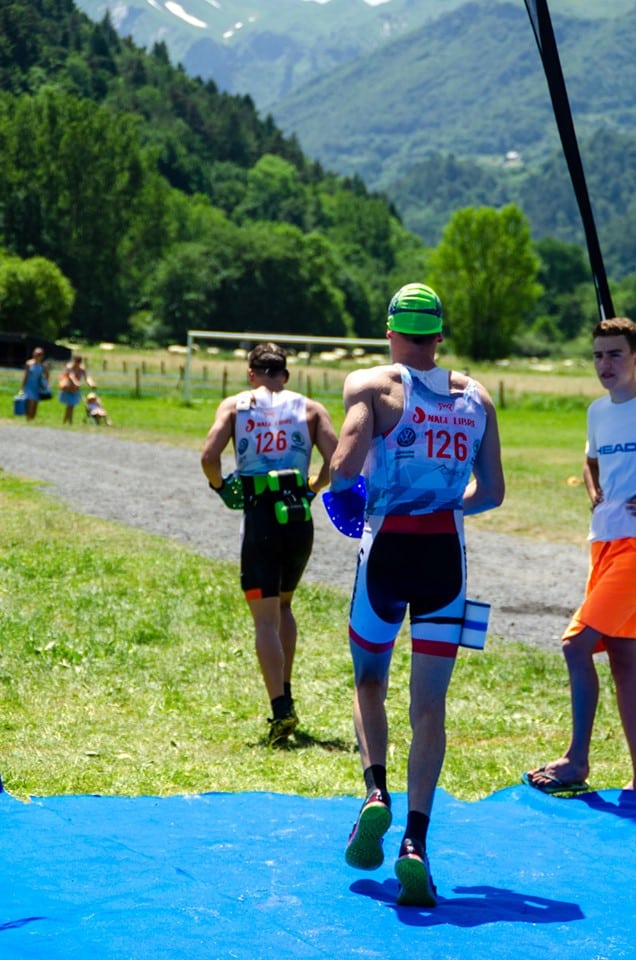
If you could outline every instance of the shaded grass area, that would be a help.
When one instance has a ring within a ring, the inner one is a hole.
[[[311,585],[300,586],[295,606],[300,629],[294,691],[302,723],[297,738],[285,749],[266,748],[268,705],[253,650],[251,620],[238,590],[238,571],[234,564],[213,562],[172,543],[107,522],[77,515],[40,492],[37,485],[0,473],[0,573],[0,772],[8,789],[17,796],[94,793],[128,795],[223,791],[270,790],[318,796],[361,793],[361,777],[351,718],[352,679],[346,633],[347,595]],[[518,781],[521,770],[561,753],[569,725],[569,701],[565,671],[560,656],[491,637],[485,652],[461,651],[449,698],[449,747],[441,785],[461,799],[475,799]],[[601,662],[602,694],[592,760],[595,787],[620,786],[627,778],[627,759],[605,664]],[[390,723],[390,788],[404,791],[408,746],[408,640],[401,636],[395,654],[388,703]]]

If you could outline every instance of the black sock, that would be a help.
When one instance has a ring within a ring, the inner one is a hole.
[[[364,774],[365,785],[368,793],[376,788],[381,791],[383,801],[390,804],[390,798],[387,790],[386,777],[386,770],[385,766],[378,764],[374,764],[365,769]]]
[[[418,840],[425,848],[428,828],[430,821],[430,817],[422,812],[416,811],[408,811],[407,822],[404,837],[413,840]]]
[[[271,700],[271,705],[274,719],[281,719],[289,716],[291,709],[291,702],[289,697],[285,695],[282,695]]]
[[[284,695],[289,698],[290,702],[294,702],[293,701],[291,690],[291,683],[287,682],[284,682]]]

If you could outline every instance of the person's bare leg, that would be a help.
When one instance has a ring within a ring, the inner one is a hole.
[[[436,892],[431,876],[426,853],[426,837],[435,791],[444,760],[446,743],[445,720],[446,697],[456,658],[413,653],[411,662],[410,711],[412,737],[408,763],[408,813],[404,836],[395,865],[395,872],[400,884],[397,902],[401,905],[416,905],[432,908],[436,905]]]
[[[607,649],[615,685],[618,708],[631,759],[632,771],[631,780],[625,785],[624,789],[634,790],[636,783],[636,639],[606,638],[605,644]]]
[[[358,658],[353,650],[356,676],[353,711],[355,728],[367,790],[367,795],[348,839],[345,855],[346,862],[351,866],[361,869],[376,869],[384,861],[383,838],[390,826],[392,820],[389,797],[386,788],[385,776],[380,777],[381,782],[372,789],[366,771],[373,772],[373,782],[381,769],[385,772],[387,748],[387,721],[385,707],[390,656],[370,654]]]
[[[284,676],[285,660],[280,635],[280,603],[278,597],[247,600],[254,621],[255,631],[255,647],[261,671],[270,701],[284,694]]]
[[[438,657],[422,654],[412,654],[410,715],[412,734],[408,763],[408,811],[418,811],[430,816],[435,791],[443,763],[446,745],[445,718],[446,695],[455,663],[455,658]]]
[[[291,683],[292,674],[297,640],[297,625],[292,611],[291,604],[294,593],[291,592],[287,593],[282,593],[280,599],[280,620],[279,633],[284,659],[284,665],[283,678],[285,683]]]
[[[579,634],[564,641],[563,650],[569,674],[571,699],[572,731],[570,744],[561,757],[546,764],[544,768],[531,771],[529,775],[533,786],[549,787],[554,784],[548,775],[558,778],[565,785],[583,782],[589,774],[589,749],[598,701],[599,689],[598,675],[593,661],[593,652],[600,638],[600,633],[587,626]]]
[[[385,703],[388,681],[374,676],[367,675],[356,683],[353,708],[354,726],[359,747],[360,757],[363,771],[375,764],[386,766],[388,731]]]

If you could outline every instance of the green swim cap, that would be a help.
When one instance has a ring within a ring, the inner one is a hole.
[[[404,286],[394,295],[389,303],[387,325],[389,329],[400,333],[414,335],[427,335],[442,332],[442,307],[440,299],[432,288],[420,283],[411,283]]]

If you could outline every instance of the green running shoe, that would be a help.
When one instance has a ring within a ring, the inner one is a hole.
[[[359,869],[372,870],[378,868],[384,861],[383,837],[391,825],[392,817],[390,806],[382,797],[380,789],[373,789],[366,797],[354,826],[349,837],[345,853],[345,861],[351,866]]]
[[[404,838],[402,842],[398,859],[395,865],[395,873],[401,885],[397,900],[399,906],[412,906],[433,907],[437,906],[436,889],[431,876],[428,859],[421,842]]]

